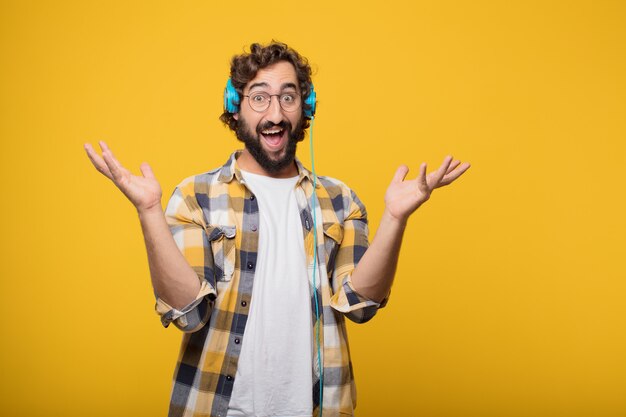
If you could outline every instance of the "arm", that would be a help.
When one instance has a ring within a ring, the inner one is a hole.
[[[372,243],[363,256],[354,271],[351,278],[355,291],[359,294],[377,302],[384,300],[389,293],[395,274],[403,235],[409,216],[428,200],[433,190],[451,183],[464,173],[470,167],[469,163],[461,163],[448,156],[436,172],[426,175],[426,163],[421,164],[419,177],[413,180],[404,180],[409,170],[406,166],[399,167],[385,195],[385,209],[378,230]]]
[[[146,211],[138,211],[146,247],[152,283],[154,290],[158,297],[176,309],[182,309],[195,299],[200,289],[200,282],[197,275],[182,254],[175,242],[165,219],[163,212],[159,205],[158,210]]]
[[[196,274],[178,248],[170,231],[161,207],[161,188],[150,167],[147,163],[141,165],[142,176],[133,175],[117,161],[111,151],[104,142],[100,142],[102,156],[98,155],[90,144],[85,145],[86,152],[96,169],[112,181],[134,205],[138,213],[145,241],[153,287],[158,297],[174,308],[182,308],[193,302],[200,291],[201,284]]]

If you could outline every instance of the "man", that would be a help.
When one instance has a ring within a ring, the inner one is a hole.
[[[102,158],[88,144],[84,146],[94,166],[115,183],[136,207],[144,234],[152,280],[157,299],[157,310],[165,327],[172,322],[185,332],[171,397],[170,416],[329,416],[352,415],[356,401],[344,317],[360,323],[369,320],[386,302],[394,276],[402,237],[409,216],[428,199],[433,189],[451,183],[470,167],[447,157],[436,172],[426,175],[426,164],[422,164],[418,179],[405,180],[409,168],[399,167],[385,195],[386,207],[375,237],[369,248],[366,210],[353,191],[336,179],[315,176],[295,158],[296,144],[303,139],[316,105],[308,62],[287,45],[275,42],[265,46],[253,44],[249,53],[233,57],[222,119],[246,146],[233,154],[222,168],[186,179],[175,189],[164,214],[161,209],[161,189],[148,164],[141,164],[142,176],[134,176],[115,159],[110,149],[101,141]]]

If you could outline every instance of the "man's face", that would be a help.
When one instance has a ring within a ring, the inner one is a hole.
[[[242,97],[239,113],[235,114],[235,118],[238,122],[236,133],[238,139],[244,142],[247,149],[261,167],[270,174],[278,173],[293,162],[295,156],[297,140],[302,130],[302,111],[301,104],[295,111],[289,112],[282,109],[279,102],[279,97],[273,96],[267,109],[262,112],[255,111],[250,106],[248,97]],[[300,94],[297,77],[293,65],[287,62],[281,61],[258,71],[255,78],[246,85],[243,91],[244,96],[259,92],[264,92],[271,95],[293,92]]]

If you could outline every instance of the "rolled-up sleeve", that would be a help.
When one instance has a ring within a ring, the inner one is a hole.
[[[194,332],[203,327],[209,320],[214,301],[217,295],[215,287],[213,254],[210,243],[207,238],[205,222],[194,192],[194,183],[188,180],[177,187],[171,197],[165,212],[165,216],[176,244],[179,249],[197,275],[201,285],[195,300],[180,310],[172,307],[156,294],[156,302],[155,309],[165,327],[172,323],[178,328],[185,332]]]
[[[335,264],[332,278],[333,288],[333,295],[331,299],[331,307],[338,311],[343,313],[351,320],[358,323],[365,323],[375,316],[378,310],[386,305],[388,296],[379,303],[357,293],[351,282],[351,275],[359,261],[365,253],[369,245],[368,237],[369,233],[368,229],[367,214],[364,206],[352,190],[348,190],[349,212],[343,223],[343,236],[335,258]]]
[[[175,326],[185,332],[193,332],[199,330],[208,321],[211,310],[211,302],[215,295],[215,290],[210,287],[206,281],[204,281],[199,292],[194,301],[180,310],[174,308],[161,299],[157,297],[155,309],[157,313],[161,316],[161,321],[164,327],[167,327],[173,322]]]

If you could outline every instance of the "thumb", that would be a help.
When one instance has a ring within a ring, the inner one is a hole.
[[[141,172],[144,177],[148,179],[155,179],[155,176],[149,164],[145,162],[141,164],[140,169]]]
[[[392,183],[397,183],[402,182],[405,178],[409,171],[409,168],[405,165],[401,165],[396,171],[392,180]]]

